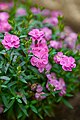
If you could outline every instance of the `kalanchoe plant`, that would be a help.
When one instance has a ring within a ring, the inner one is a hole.
[[[14,6],[7,12],[3,12],[6,4],[2,3],[0,3],[0,6],[3,5],[2,11],[0,13],[0,107],[0,113],[4,112],[5,113],[6,113],[8,118],[17,120],[15,119],[25,120],[27,116],[28,117],[32,117],[30,116],[33,115],[33,119],[35,119],[35,117],[40,117],[38,118],[43,119],[47,116],[49,116],[49,117],[54,115],[53,113],[54,107],[58,103],[62,102],[66,105],[71,108],[73,108],[69,102],[68,101],[68,97],[70,97],[76,93],[79,89],[80,83],[79,81],[80,77],[79,72],[80,74],[80,55],[79,50],[80,52],[80,47],[78,47],[80,44],[80,35],[78,35],[72,31],[69,27],[65,27],[62,22],[62,18],[63,16],[61,12],[57,11],[50,11],[46,9],[42,10],[39,8],[35,8],[30,7],[30,3],[26,5],[18,4],[20,5],[14,3]],[[48,14],[45,14],[47,10]]]

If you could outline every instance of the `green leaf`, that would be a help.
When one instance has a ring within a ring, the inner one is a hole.
[[[38,116],[43,120],[43,118],[41,114],[39,113],[38,112]]]
[[[22,81],[20,82],[27,83],[25,79],[23,78],[19,80]]]
[[[18,38],[22,39],[20,38],[26,38],[28,36],[26,35],[22,35]]]
[[[28,115],[27,111],[25,107],[26,106],[21,105],[23,104],[18,104],[20,108],[27,117]]]
[[[56,101],[59,102],[62,100],[62,97],[58,97],[60,98]]]
[[[10,82],[8,85],[8,88],[13,86],[18,82],[16,81],[12,81],[14,82]]]
[[[19,112],[17,119],[18,118],[19,119],[23,116],[22,112]]]
[[[14,104],[15,100],[14,98],[8,105],[7,108],[5,108],[4,112],[8,111],[12,106]]]
[[[8,107],[8,102],[6,96],[2,96],[2,100],[5,106]]]
[[[10,78],[6,76],[1,76],[0,79],[3,80],[8,80],[9,82]]]
[[[22,103],[23,102],[19,99],[17,99],[18,103]]]
[[[8,69],[10,65],[8,62],[5,67],[5,74],[6,74]]]
[[[62,100],[65,105],[71,109],[73,109],[73,107],[68,101],[63,98]]]
[[[73,97],[73,95],[71,94],[66,94],[67,97]]]
[[[37,108],[31,105],[30,106],[31,110],[35,113],[38,113],[37,109],[35,109]]]
[[[27,101],[26,96],[23,96],[22,99],[25,104],[27,104]]]
[[[32,70],[34,73],[39,74],[38,69],[35,68],[35,67],[28,65],[28,68]]]
[[[37,100],[33,100],[32,102],[31,100],[31,104],[36,104],[37,102]]]
[[[5,85],[1,85],[2,88],[7,88],[7,86]]]
[[[24,77],[26,78],[25,79],[29,80],[34,79],[35,79],[34,75],[28,75]]]
[[[0,54],[4,54],[3,55],[7,53],[5,52],[7,51],[4,50],[0,51]]]

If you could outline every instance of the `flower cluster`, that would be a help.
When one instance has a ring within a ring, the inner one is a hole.
[[[0,32],[7,32],[13,28],[11,26],[8,22],[9,14],[6,12],[0,12]]]
[[[38,100],[42,100],[46,98],[45,93],[41,91],[43,91],[43,89],[41,85],[37,85],[35,96],[36,99]]]
[[[44,71],[44,69],[48,63],[48,48],[46,42],[47,41],[43,38],[44,36],[44,35],[43,31],[41,31],[37,29],[33,29],[33,30],[29,32],[29,36],[30,34],[32,39],[33,43],[32,41],[33,45],[32,43],[31,47],[33,55],[31,59],[32,60],[30,60],[32,65],[38,67],[39,71],[42,72]]]
[[[66,86],[64,80],[61,78],[60,77],[58,81],[55,73],[50,73],[52,74],[47,74],[48,81],[47,82],[46,87],[50,92],[50,88],[51,86],[51,90],[55,91],[60,90],[59,95],[62,96],[66,94]]]
[[[57,49],[63,48],[62,47],[62,42],[61,41],[57,41],[53,40],[55,41],[51,40],[50,43],[50,47]]]
[[[14,47],[14,48],[18,48],[20,46],[20,42],[19,38],[15,35],[12,35],[8,33],[5,33],[4,40],[3,38],[2,43],[7,50],[8,48],[8,50]]]
[[[64,56],[62,52],[58,52],[54,57],[55,58],[53,58],[56,63],[62,65],[62,69],[66,71],[71,71],[73,70],[71,69],[76,67],[75,60],[74,58],[70,56],[71,57],[69,57],[65,55]]]

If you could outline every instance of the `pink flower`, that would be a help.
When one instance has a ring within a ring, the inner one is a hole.
[[[0,32],[7,32],[11,30],[12,28],[10,24],[6,21],[2,21],[4,22],[0,22]]]
[[[36,44],[35,42],[31,47],[32,50],[31,51],[33,54],[33,56],[30,61],[32,65],[37,67],[39,71],[39,72],[43,72],[45,68],[48,63],[48,48],[46,42],[46,40],[45,42],[43,38],[41,42],[40,40],[40,42]]]
[[[49,9],[43,9],[41,12],[42,15],[45,16],[49,16],[51,12]]]
[[[63,16],[62,12],[60,11],[52,11],[51,14],[52,18],[53,17]]]
[[[8,48],[8,50],[14,47],[14,48],[18,48],[20,46],[20,42],[19,38],[15,35],[12,35],[8,33],[5,33],[4,40],[3,38],[2,43],[7,50]]]
[[[77,39],[77,34],[73,32],[72,31],[69,35],[70,37],[76,41]]]
[[[52,67],[51,64],[48,63],[45,68],[48,73]]]
[[[0,12],[0,32],[7,32],[13,28],[11,26],[8,22],[9,14],[6,12]]]
[[[38,58],[33,56],[30,61],[33,66],[37,66],[36,65],[38,61]]]
[[[58,81],[55,74],[56,73],[52,73],[47,75],[48,80],[46,86],[46,87],[50,92],[50,86],[53,87],[54,92],[55,91],[60,90],[60,91],[59,95],[62,96],[66,94],[66,86],[64,80],[61,78],[60,77]]]
[[[38,40],[38,41],[42,40],[43,36],[44,38],[44,32],[39,30],[40,29],[32,29],[28,34],[31,36],[32,40],[35,40],[33,41]]]
[[[25,16],[27,14],[25,9],[23,8],[18,8],[16,14],[16,16]]]
[[[46,86],[46,87],[50,92],[50,88],[49,85],[51,85],[52,86],[54,91],[62,89],[61,88],[60,84],[56,77],[54,73],[50,74],[47,75],[48,80]]]
[[[62,69],[66,71],[71,71],[73,70],[71,69],[76,67],[75,60],[73,57],[69,57],[65,55],[64,56],[62,52],[58,52],[54,57],[54,61],[58,64],[62,65]]]
[[[58,52],[54,57],[55,58],[53,58],[56,63],[59,64],[60,64],[61,59],[64,57],[63,53],[62,52]]]
[[[38,100],[42,100],[46,98],[45,93],[43,92],[39,92],[41,93],[35,93],[35,98]]]
[[[64,29],[64,31],[67,37],[71,32],[73,32],[71,28],[69,26],[65,26]]]
[[[62,48],[62,42],[56,41],[50,41],[50,46],[56,49],[58,49]]]
[[[46,40],[50,40],[52,36],[52,30],[47,27],[45,27],[41,29],[45,34],[45,38]]]
[[[73,57],[69,57],[65,56],[65,57],[61,59],[60,64],[61,65],[62,65],[63,70],[67,71],[71,71],[73,70],[71,69],[76,67],[75,60]]]
[[[30,61],[32,65],[37,67],[39,71],[39,72],[43,72],[45,68],[48,63],[48,47],[46,41],[43,37],[44,37],[44,35],[43,31],[39,31],[38,29],[33,29],[33,30],[29,32],[29,35],[33,36],[32,37],[32,41],[33,39],[30,52],[34,53],[33,54],[33,56]],[[35,40],[38,40],[38,42],[35,42]]]
[[[63,41],[66,36],[66,33],[64,32],[60,32],[58,35],[62,41],[63,38]]]
[[[59,95],[62,96],[66,94],[66,86],[64,80],[61,78],[59,78],[59,82],[61,87],[61,91],[60,91]]]
[[[39,8],[32,7],[31,10],[33,14],[40,14],[41,12]]]
[[[56,74],[52,72],[51,74],[47,74],[46,77],[47,75],[48,80],[52,81],[53,79],[57,79],[56,76]]]
[[[53,24],[51,25],[56,26],[58,25],[58,19],[55,17],[52,17],[44,19],[43,23]]]
[[[12,1],[11,3],[7,3],[1,2],[0,5],[0,10],[6,10],[10,9],[13,5]]]
[[[0,12],[0,22],[3,21],[7,21],[9,17],[9,14],[6,12]]]
[[[43,88],[39,83],[36,89],[36,92],[40,93],[41,91],[42,93]]]
[[[77,34],[72,32],[64,39],[66,46],[72,49],[74,49],[76,44],[77,38]]]
[[[42,72],[43,72],[43,71],[45,67],[48,62],[48,55],[47,54],[43,52],[44,53],[41,53],[37,56],[33,56],[30,61],[32,62],[30,63],[34,66],[38,67],[39,71]]]

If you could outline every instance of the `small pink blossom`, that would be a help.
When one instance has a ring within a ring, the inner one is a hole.
[[[50,46],[56,49],[58,49],[62,48],[62,42],[60,41],[61,42],[57,41],[54,40],[55,41],[51,40],[53,41],[50,41]]]
[[[0,12],[0,32],[7,32],[13,28],[11,26],[8,22],[9,14],[6,12]]]
[[[46,77],[47,75],[48,80],[52,81],[53,79],[57,79],[56,76],[56,74],[52,72],[51,74],[47,74]]]
[[[8,3],[4,2],[0,2],[0,10],[6,10],[10,9],[13,5],[13,3],[12,2]]]
[[[48,9],[44,9],[41,11],[41,15],[46,16],[50,16],[51,11]]]
[[[48,63],[45,68],[48,73],[51,69],[52,68],[51,64]]]
[[[0,22],[3,21],[7,21],[9,17],[9,14],[6,12],[0,12]]]
[[[52,18],[53,17],[63,16],[62,12],[60,11],[52,11],[51,14]]]
[[[52,30],[47,27],[45,27],[41,29],[44,33],[45,34],[45,38],[46,40],[50,40],[52,36]]]
[[[60,90],[59,95],[62,96],[66,94],[66,86],[64,80],[61,78],[60,77],[58,81],[55,74],[56,73],[52,73],[47,75],[48,80],[46,86],[46,87],[50,92],[50,86],[53,87],[54,92],[55,91]]]
[[[74,49],[76,44],[77,38],[77,34],[72,32],[67,36],[66,37],[64,40],[65,43],[67,47],[72,48],[70,49]]]
[[[69,57],[65,56],[65,57],[61,59],[60,64],[61,65],[62,65],[63,70],[67,71],[71,71],[73,70],[71,69],[76,67],[75,60],[73,57]]]
[[[63,53],[62,52],[58,52],[54,57],[55,58],[53,58],[56,63],[59,64],[60,64],[61,59],[64,57]]]
[[[45,67],[48,62],[48,54],[47,54],[43,52],[43,53],[38,54],[38,58],[37,56],[33,56],[30,61],[32,62],[30,63],[34,66],[38,67],[39,71],[42,72],[43,72],[43,71]]]
[[[42,11],[38,8],[32,7],[31,10],[33,14],[40,14],[41,12]]]
[[[39,92],[41,93],[35,93],[35,98],[38,100],[42,100],[46,98],[45,93],[43,92]]]
[[[25,16],[27,14],[25,9],[23,8],[18,8],[16,14],[16,16]]]
[[[12,28],[10,24],[6,21],[2,21],[4,22],[0,22],[0,32],[7,32],[11,30]]]
[[[33,41],[38,40],[38,41],[42,40],[43,36],[44,38],[44,32],[39,30],[40,29],[32,29],[28,34],[31,36],[32,40],[35,40]]]
[[[56,26],[58,25],[58,18],[54,17],[52,17],[44,19],[43,23],[53,24],[51,25]]]
[[[8,50],[14,47],[14,48],[18,48],[20,46],[20,42],[19,38],[15,35],[12,35],[8,33],[5,33],[4,40],[3,38],[2,43],[7,50],[8,48]]]
[[[61,87],[61,91],[60,91],[59,95],[62,96],[66,94],[66,86],[64,80],[61,78],[59,78],[59,82]]]
[[[43,87],[39,84],[38,84],[36,90],[36,92],[40,93],[41,91],[42,93]]]

